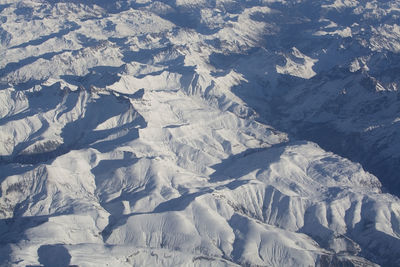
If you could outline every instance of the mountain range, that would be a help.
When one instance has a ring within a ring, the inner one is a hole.
[[[0,266],[400,266],[400,70],[400,1],[352,0],[181,0],[170,1],[132,0],[108,1],[104,0],[0,0]]]

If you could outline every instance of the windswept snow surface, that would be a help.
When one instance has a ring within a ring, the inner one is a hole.
[[[0,266],[378,266],[400,266],[400,200],[386,191],[400,195],[400,111],[399,78],[400,56],[400,1],[316,1],[160,0],[20,1],[0,0]]]

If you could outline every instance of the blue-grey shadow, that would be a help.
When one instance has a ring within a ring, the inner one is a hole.
[[[86,111],[85,115],[65,125],[60,134],[63,140],[63,144],[51,145],[50,143],[45,152],[40,151],[27,154],[20,153],[25,148],[35,143],[40,137],[41,133],[45,131],[49,126],[47,122],[44,122],[42,128],[31,136],[31,139],[16,146],[12,155],[0,157],[0,170],[3,170],[0,175],[0,179],[4,179],[9,176],[19,174],[34,169],[38,163],[50,163],[57,157],[67,153],[72,150],[77,150],[91,147],[96,149],[102,153],[110,151],[116,147],[139,137],[139,128],[146,127],[147,123],[141,115],[132,109],[129,98],[140,98],[143,94],[143,90],[140,90],[136,93],[131,95],[123,94],[116,95],[112,93],[103,95],[86,104]],[[13,120],[36,114],[43,110],[50,110],[60,103],[63,98],[67,98],[65,102],[66,106],[65,111],[71,110],[78,100],[80,94],[92,93],[80,88],[78,91],[71,91],[67,90],[61,91],[49,87],[40,92],[29,97],[31,108],[26,112],[9,117],[3,118],[0,123],[4,123],[9,120]],[[97,126],[112,117],[125,112],[132,112],[136,114],[133,120],[124,124],[108,129],[96,129]],[[43,98],[50,103],[47,105],[43,105]],[[106,138],[112,135],[117,136],[109,140]]]
[[[93,86],[100,88],[104,88],[117,82],[121,78],[117,75],[123,71],[122,67],[106,66],[98,66],[88,69],[89,73],[84,76],[66,75],[61,75],[60,78],[61,78],[70,84],[80,87],[89,88]]]
[[[274,163],[279,161],[282,154],[285,150],[285,146],[288,146],[288,143],[279,144],[266,148],[254,148],[248,149],[238,154],[233,155],[223,160],[222,162],[210,167],[216,171],[210,175],[210,182],[217,182],[234,179],[236,179],[227,185],[232,189],[236,188],[249,180],[235,180],[244,177],[248,174],[256,170],[262,170],[268,169],[270,165]]]
[[[16,217],[8,219],[0,219],[0,266],[12,266],[18,263],[12,261],[11,255],[12,249],[11,247],[16,244],[22,240],[27,239],[25,231],[30,228],[36,227],[48,221],[48,216],[35,216],[31,217]],[[4,252],[10,252],[7,254]]]
[[[38,56],[33,56],[25,58],[17,62],[12,62],[7,64],[4,68],[0,70],[0,77],[3,77],[10,73],[15,71],[27,65],[31,64],[40,59],[44,59],[49,60],[55,56],[58,55],[62,54],[66,52],[71,52],[71,50],[60,50],[62,51],[54,52],[50,52],[42,54]]]
[[[61,244],[55,244],[53,245],[44,245],[40,246],[37,252],[38,252],[38,259],[40,264],[41,264],[45,267],[65,267],[70,265],[71,257],[71,256],[66,248]]]
[[[8,3],[9,4],[1,4],[0,7],[0,11],[1,13],[4,9],[9,7],[10,6],[12,5]]]
[[[125,225],[128,219],[133,216],[145,214],[152,214],[168,212],[175,211],[181,211],[187,208],[196,198],[208,193],[212,193],[213,189],[207,188],[197,192],[184,194],[176,198],[171,199],[161,203],[157,206],[156,206],[152,212],[137,212],[125,215],[121,213],[122,209],[117,211],[114,206],[112,210],[109,210],[113,213],[109,216],[109,220],[108,224],[101,233],[104,241],[106,241],[112,233],[112,231],[120,226]],[[106,207],[111,203],[106,203],[106,204],[102,206]],[[122,200],[121,198],[118,198],[118,202]],[[132,200],[131,198],[128,200]]]
[[[15,120],[19,120],[27,117],[35,115],[40,112],[46,112],[55,108],[61,101],[63,97],[62,92],[60,92],[59,84],[55,84],[50,86],[40,86],[42,87],[41,91],[31,92],[26,92],[25,95],[27,97],[29,105],[29,109],[13,115],[4,117],[5,118],[0,118],[0,125],[4,125],[8,122]]]
[[[74,22],[70,22],[66,25],[63,25],[67,28],[62,29],[57,32],[42,36],[34,40],[31,40],[27,42],[11,47],[9,49],[24,48],[28,46],[37,46],[42,44],[50,39],[55,38],[59,38],[68,34],[73,31],[77,30],[82,26],[80,26]]]

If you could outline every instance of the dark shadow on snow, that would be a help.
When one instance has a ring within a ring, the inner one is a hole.
[[[11,255],[11,246],[16,244],[20,241],[26,239],[25,232],[27,229],[35,227],[40,225],[48,221],[49,216],[35,216],[31,217],[16,217],[9,219],[0,219],[0,252],[8,251],[9,254],[0,253],[0,265],[5,266],[12,266],[16,262],[12,262]]]
[[[73,50],[61,50],[63,51],[45,53],[38,56],[33,56],[26,58],[23,59],[17,62],[12,62],[7,64],[4,68],[0,70],[0,77],[3,77],[10,73],[11,73],[27,65],[31,64],[40,59],[44,59],[49,60],[55,56],[58,55],[62,54],[66,52],[70,52]]]
[[[34,40],[31,40],[25,43],[20,44],[12,47],[9,48],[11,49],[24,48],[28,46],[36,46],[40,45],[49,40],[53,38],[61,38],[61,37],[66,35],[73,31],[77,30],[81,27],[80,26],[74,22],[72,22],[68,24],[67,23],[66,28],[62,29],[57,32],[49,34],[44,36],[40,36],[40,37]]]
[[[38,254],[38,260],[41,265],[40,265],[38,266],[44,267],[66,267],[70,266],[71,256],[65,246],[61,244],[53,244],[51,245],[44,245],[40,246],[37,252]],[[35,266],[30,266],[30,267],[34,267]]]

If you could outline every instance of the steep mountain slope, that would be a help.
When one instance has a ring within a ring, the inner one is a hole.
[[[234,54],[229,57],[236,59],[234,63],[227,66],[234,68],[239,65],[240,71],[250,83],[235,87],[235,93],[260,114],[261,120],[281,130],[287,131],[297,138],[310,140],[316,142],[324,148],[361,163],[369,171],[379,177],[386,190],[398,196],[400,191],[399,176],[400,156],[399,151],[399,79],[397,74],[399,69],[399,1],[326,1],[322,3],[310,1],[301,1],[296,3],[272,4],[279,15],[268,15],[258,16],[258,20],[275,25],[271,28],[278,29],[276,34],[266,33],[260,48],[252,51],[245,58]],[[252,72],[245,70],[257,65]]]
[[[395,266],[400,264],[400,201],[396,196],[381,192],[381,182],[394,192],[398,155],[398,78],[394,74],[397,62],[397,2],[325,1],[317,4],[313,1],[29,1],[0,1],[0,104],[0,264],[6,266],[44,265],[49,266],[77,265],[82,266],[233,266],[237,265],[260,266]],[[366,164],[362,165],[323,149],[318,144],[306,140],[316,141],[323,147]],[[363,169],[379,172],[384,168],[388,171],[377,177]],[[352,147],[342,142],[349,136],[353,136]],[[392,158],[386,163],[378,164],[387,157]]]

